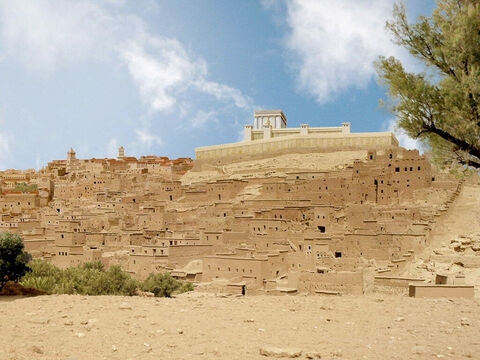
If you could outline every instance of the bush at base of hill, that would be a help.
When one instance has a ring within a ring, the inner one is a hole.
[[[143,291],[151,292],[157,297],[170,297],[174,294],[182,293],[190,291],[193,291],[193,285],[188,282],[182,282],[175,279],[168,273],[151,273],[145,281],[143,282],[142,287]]]
[[[92,295],[118,295],[131,296],[136,294],[137,289],[141,289],[152,292],[157,296],[164,296],[169,297],[175,293],[180,293],[193,290],[192,284],[179,281],[171,277],[169,273],[161,274],[150,274],[148,278],[143,283],[133,278],[129,273],[122,270],[120,266],[114,265],[106,270],[101,262],[96,262],[87,263],[62,270],[50,263],[40,260],[35,260],[28,264],[32,271],[26,274],[20,281],[23,286],[38,289],[44,291],[49,294],[69,294]]]

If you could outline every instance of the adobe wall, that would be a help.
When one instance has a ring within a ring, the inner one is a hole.
[[[363,294],[363,272],[349,272],[327,273],[323,274],[303,272],[299,274],[298,292],[308,292],[313,294],[317,291],[327,290],[328,291],[336,291],[342,294]]]
[[[409,297],[441,297],[456,298],[458,297],[463,298],[474,298],[474,286],[462,285],[409,285]]]
[[[299,135],[261,140],[210,146],[196,148],[196,159],[195,168],[198,168],[202,162],[209,163],[214,162],[218,164],[228,163],[235,161],[249,160],[269,156],[290,153],[329,151],[360,149],[391,147],[395,147],[399,145],[397,140],[391,132],[380,132],[378,133],[329,134],[310,134],[307,136]]]

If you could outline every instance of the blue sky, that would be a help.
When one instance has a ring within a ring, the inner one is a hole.
[[[386,91],[377,84],[372,63],[379,55],[396,56],[411,70],[418,71],[419,67],[407,54],[389,41],[390,35],[384,31],[385,21],[391,17],[393,0],[360,1],[356,0],[226,0],[135,0],[0,0],[0,169],[17,168],[40,168],[52,159],[65,159],[68,148],[73,147],[80,158],[99,158],[116,156],[118,146],[123,145],[130,156],[153,155],[175,157],[194,156],[194,147],[239,141],[245,124],[253,122],[253,109],[283,109],[292,128],[306,122],[312,126],[335,126],[349,120],[355,132],[392,130],[393,116],[377,105]],[[431,14],[435,0],[418,1],[408,0],[406,4],[411,18]],[[402,143],[411,148],[417,144],[398,133]]]

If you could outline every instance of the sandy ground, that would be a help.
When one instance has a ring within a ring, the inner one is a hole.
[[[436,224],[430,235],[430,246],[420,253],[416,255],[416,259],[408,265],[402,275],[409,277],[422,277],[427,279],[433,278],[435,273],[451,276],[461,274],[465,276],[465,283],[475,285],[476,289],[476,297],[480,297],[480,268],[476,266],[474,267],[465,267],[459,266],[454,263],[465,262],[462,257],[480,257],[480,252],[467,251],[461,252],[455,252],[451,247],[451,241],[463,237],[470,237],[477,239],[480,233],[480,185],[478,177],[474,176],[466,180],[461,192],[457,198],[452,204],[447,213],[437,220]],[[431,259],[434,254],[446,255],[446,260],[440,262]]]
[[[238,359],[267,359],[259,354],[259,348],[266,346],[301,349],[303,359],[306,352],[317,351],[325,359],[480,359],[480,301],[476,299],[420,299],[383,295],[329,297],[313,296],[255,297],[225,298],[193,293],[173,299],[162,299],[131,297],[42,296],[31,298],[0,298],[0,359]]]

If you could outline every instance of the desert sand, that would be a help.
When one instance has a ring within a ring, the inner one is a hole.
[[[260,354],[260,349],[271,346],[301,352],[300,358],[307,358],[306,353],[315,352],[323,359],[480,359],[480,299],[422,299],[376,294],[361,296],[267,296],[226,297],[197,293],[183,294],[175,299],[131,297],[40,296],[31,298],[0,298],[0,359],[16,360],[27,359],[219,359],[269,359]]]

